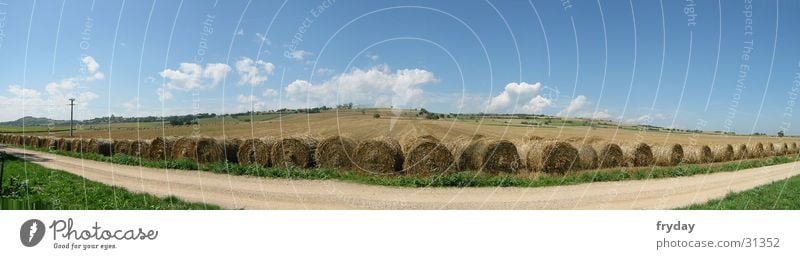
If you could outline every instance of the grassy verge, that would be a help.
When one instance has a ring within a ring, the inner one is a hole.
[[[763,210],[767,209],[772,210],[780,209],[783,210],[796,210],[800,209],[800,176],[795,176],[790,178],[745,191],[734,193],[730,193],[723,198],[714,200],[701,204],[696,204],[682,209],[703,210]]]
[[[579,184],[583,183],[634,180],[642,180],[696,175],[741,170],[800,161],[797,155],[788,155],[757,159],[734,161],[725,163],[694,165],[680,165],[672,167],[617,168],[569,173],[565,175],[517,174],[490,174],[471,171],[426,177],[409,175],[383,176],[372,175],[361,172],[321,168],[308,169],[294,168],[285,169],[277,168],[266,168],[258,166],[244,166],[236,164],[220,163],[205,165],[199,165],[188,159],[155,162],[126,155],[116,155],[112,157],[108,157],[92,153],[81,153],[65,151],[51,151],[33,148],[37,150],[73,157],[120,164],[158,168],[164,168],[207,171],[235,175],[247,175],[263,177],[318,180],[327,179],[332,179],[365,184],[408,187],[536,187]]]
[[[140,193],[132,193],[122,188],[110,186],[83,178],[79,176],[62,171],[45,168],[36,164],[14,157],[7,157],[4,166],[3,189],[0,193],[0,209],[41,209],[94,210],[125,209],[139,210],[146,209],[160,210],[165,209],[220,209],[216,206],[197,203],[184,202],[174,197],[161,198],[153,195]]]

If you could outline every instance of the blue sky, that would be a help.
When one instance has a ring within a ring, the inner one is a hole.
[[[800,134],[792,125],[795,95],[800,89],[800,15],[800,1],[612,1],[212,1],[20,1],[0,0],[0,110],[0,120],[11,120],[27,115],[64,119],[68,117],[67,97],[77,97],[76,117],[81,119],[112,115],[164,115],[204,112],[224,113],[324,105],[351,102],[366,106],[423,107],[436,112],[514,112],[597,118],[693,129],[773,133],[782,128],[791,134]]]

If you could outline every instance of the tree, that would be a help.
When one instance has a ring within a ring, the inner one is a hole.
[[[784,132],[785,131],[781,130],[777,133],[778,137],[784,137]]]
[[[377,118],[375,119],[380,118],[380,114],[378,113],[374,113],[373,116],[373,118]]]

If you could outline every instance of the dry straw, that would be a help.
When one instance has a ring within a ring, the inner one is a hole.
[[[577,144],[578,156],[577,168],[583,170],[587,170],[596,169],[598,166],[598,155],[595,149],[588,143],[579,144],[581,143]]]
[[[673,166],[677,165],[683,161],[684,157],[684,152],[683,147],[679,144],[662,144],[660,145],[655,145],[651,147],[655,160],[655,164],[659,166]]]
[[[475,136],[472,140],[458,139],[448,145],[453,146],[450,148],[454,155],[455,160],[459,170],[464,171],[471,170],[488,172],[492,173],[503,172],[512,173],[517,171],[520,167],[521,162],[520,156],[515,145],[511,141],[486,138],[479,136]]]
[[[127,140],[115,139],[113,141],[113,155],[122,154],[130,154],[131,142]]]
[[[788,143],[789,151],[790,153],[795,154],[793,153],[798,153],[798,148],[796,143],[792,142],[790,143]]]
[[[150,143],[150,147],[148,153],[149,159],[157,161],[166,160],[172,159],[172,149],[175,142],[174,138],[159,137],[155,137]]]
[[[712,152],[714,156],[714,162],[725,162],[730,161],[734,159],[734,150],[732,146],[728,144],[724,144],[720,145],[715,145],[711,147]]]
[[[776,155],[775,145],[772,144],[774,143],[766,143],[763,145],[764,151],[764,156],[772,156]]]
[[[398,141],[390,138],[381,137],[379,138],[366,140],[359,143],[356,149],[355,156],[355,161],[358,168],[363,171],[374,174],[392,174],[402,170],[403,156],[402,149]]]
[[[75,138],[71,140],[71,148],[70,146],[71,151],[80,153],[85,152],[85,142],[80,138]]]
[[[788,149],[788,145],[785,143],[775,143],[774,145],[775,155],[784,155],[789,153]]]
[[[623,160],[624,158],[622,149],[616,144],[610,143],[598,143],[593,145],[598,153],[598,168],[607,168],[618,167],[623,165]]]
[[[418,137],[414,139],[409,139],[403,146],[404,152],[404,169],[406,173],[416,175],[435,175],[449,172],[453,169],[454,161],[452,153],[437,139],[431,136],[427,135]]]
[[[748,148],[748,157],[751,158],[759,158],[767,156],[762,143],[753,143],[755,144],[751,144]]]
[[[68,139],[60,138],[59,141],[59,150],[64,151],[71,151],[72,142]]]
[[[88,143],[86,148],[87,152],[95,153],[100,154],[106,156],[111,156],[112,154],[112,142],[108,140],[100,139],[90,139]]]
[[[284,138],[278,141],[272,146],[270,154],[271,162],[273,166],[283,168],[295,167],[306,168],[315,166],[314,155],[317,146],[317,142],[314,138],[307,136],[299,136],[297,137],[292,137]]]
[[[353,162],[356,149],[358,145],[356,141],[348,137],[335,135],[328,137],[320,141],[315,152],[315,156],[318,167],[325,168],[330,168],[347,169],[354,168],[354,162]]]
[[[226,159],[222,144],[221,146],[216,139],[204,137],[202,137],[194,141],[195,148],[190,151],[190,158],[196,162],[200,164],[206,164],[213,163],[222,162]]]
[[[645,143],[630,143],[622,146],[623,152],[623,157],[624,165],[630,167],[635,167],[652,166],[655,161],[652,151],[651,147]]]
[[[749,158],[749,151],[746,144],[740,144],[736,146],[734,150],[734,160],[738,160],[745,159]]]
[[[578,150],[568,143],[560,141],[535,141],[526,153],[526,165],[529,170],[538,172],[563,174],[571,170],[577,163],[579,159]]]
[[[691,145],[684,148],[684,154],[685,154],[684,158],[686,163],[693,164],[709,163],[714,161],[714,155],[712,151],[708,146],[704,145]]]
[[[193,154],[196,147],[195,144],[195,139],[187,137],[183,137],[178,139],[173,143],[171,151],[170,159],[175,159],[188,158],[194,160]]]
[[[271,144],[275,141],[271,141],[269,146],[261,139],[253,138],[245,140],[239,148],[237,155],[238,160],[240,165],[259,165],[264,167],[269,166],[269,161]]]
[[[130,142],[129,155],[139,157],[148,157],[149,155],[149,145],[150,147],[149,141],[138,140],[134,140]]]

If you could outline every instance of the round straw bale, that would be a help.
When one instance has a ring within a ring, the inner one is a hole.
[[[66,139],[62,138],[59,141],[59,150],[64,151],[71,151],[72,147],[72,143],[70,139]]]
[[[683,161],[684,157],[684,152],[682,146],[679,144],[663,144],[659,145],[655,145],[651,146],[652,151],[655,159],[655,164],[659,166],[674,166],[678,164]]]
[[[724,144],[720,145],[715,145],[711,147],[715,162],[724,162],[733,160],[734,156],[734,150],[732,146],[728,144]]]
[[[149,147],[150,146],[149,141],[141,140],[134,140],[130,142],[130,144],[129,155],[139,157],[148,157]]]
[[[600,143],[593,145],[598,153],[598,168],[609,168],[622,166],[624,157],[622,149],[617,144],[609,143]]]
[[[196,160],[193,155],[195,151],[196,147],[196,142],[194,138],[186,137],[181,137],[174,142],[172,146],[171,152],[170,159],[176,159],[187,158],[192,160]]]
[[[577,169],[586,170],[596,169],[598,166],[598,156],[596,150],[588,143],[581,144],[577,144],[578,157]]]
[[[223,149],[223,146],[218,143],[218,141],[212,138],[203,137],[198,139],[194,142],[194,149],[191,150],[189,158],[200,164],[206,164],[213,163],[222,162],[226,160],[225,153]]]
[[[85,152],[85,142],[83,139],[79,138],[75,138],[71,140],[71,151],[81,153]]]
[[[156,161],[164,160],[168,160],[172,159],[172,148],[174,144],[175,140],[172,138],[160,137],[156,137],[150,142],[148,154],[149,159]]]
[[[548,173],[557,173],[562,174],[567,172],[573,168],[573,166],[577,166],[579,158],[578,150],[568,143],[559,141],[535,141],[526,154],[526,164],[529,170],[534,171]]]
[[[434,175],[448,172],[452,170],[454,161],[452,153],[437,139],[431,136],[421,136],[412,141],[408,141],[404,147],[404,169],[406,173],[417,175]]]
[[[360,142],[357,147],[355,152],[354,161],[356,165],[360,170],[374,174],[392,174],[401,171],[403,166],[403,155],[401,146],[398,141],[390,138],[381,137],[374,139],[370,139]]]
[[[237,153],[237,157],[239,165],[259,165],[264,167],[269,166],[269,153],[270,151],[266,144],[261,139],[255,138],[245,140],[242,144],[241,144]]]
[[[275,142],[272,146],[270,152],[270,157],[272,166],[283,168],[295,167],[306,168],[315,166],[314,155],[318,143],[313,137],[302,136],[304,137],[287,137]]]
[[[708,146],[704,145],[691,145],[684,148],[684,160],[687,163],[692,164],[709,163],[714,161],[714,155],[712,151]]]
[[[788,143],[789,151],[790,153],[795,154],[793,153],[798,153],[798,148],[796,143],[792,142],[790,143]]]
[[[113,150],[112,141],[103,139],[90,139],[86,149],[90,152],[96,153],[99,154],[106,156],[111,156],[113,152]]]
[[[774,151],[775,155],[779,155],[777,156],[788,154],[788,145],[784,143],[774,143]]]
[[[766,155],[763,144],[761,143],[755,143],[748,146],[748,152],[749,158],[756,158],[765,157]]]
[[[222,141],[224,149],[224,155],[227,161],[231,163],[238,163],[238,151],[243,142],[242,140],[237,138],[232,138],[234,139],[225,139]]]
[[[655,160],[651,147],[645,143],[631,143],[621,146],[623,153],[624,165],[631,167],[635,167],[650,166],[654,164]]]
[[[126,140],[119,139],[115,139],[112,141],[113,153],[111,154],[115,155],[122,154],[126,154],[126,155],[130,153],[131,143],[130,141]]]
[[[738,144],[734,150],[734,160],[738,160],[745,159],[749,158],[749,152],[746,144]]]
[[[469,140],[465,138],[458,138],[448,145],[453,153],[458,170],[463,171],[470,170],[483,171],[492,173],[499,172],[506,172],[511,173],[515,172],[520,168],[521,162],[520,155],[515,145],[511,141],[486,138],[478,136]]]
[[[764,156],[773,156],[776,154],[775,145],[774,145],[771,143],[766,143],[763,145],[764,151]]]
[[[335,135],[337,136],[328,137],[319,142],[315,154],[317,166],[323,168],[335,168],[346,169],[353,168],[355,151],[358,145],[353,139],[347,137]]]

